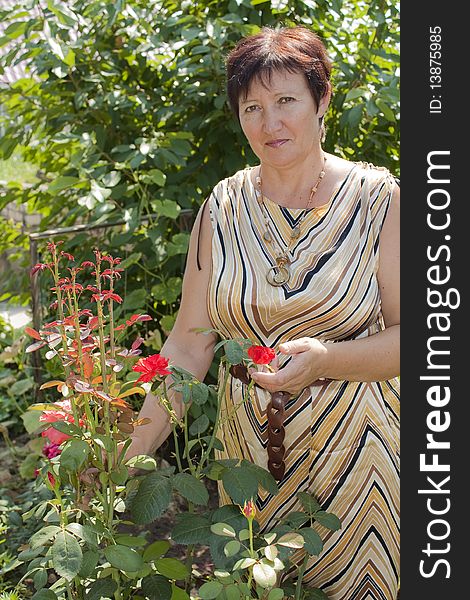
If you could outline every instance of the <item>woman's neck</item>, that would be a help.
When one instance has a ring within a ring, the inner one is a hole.
[[[311,154],[304,162],[287,168],[279,168],[263,163],[255,170],[255,177],[260,176],[263,195],[273,201],[282,206],[289,208],[305,208],[309,200],[312,188],[316,183],[321,172],[325,167],[325,161],[326,155],[321,148],[319,151]]]

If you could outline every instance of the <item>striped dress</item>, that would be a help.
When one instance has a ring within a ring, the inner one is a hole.
[[[266,280],[266,272],[275,264],[272,244],[264,242],[265,220],[257,199],[250,168],[243,170],[217,184],[208,200],[213,229],[212,246],[212,270],[208,293],[208,309],[212,323],[226,338],[245,337],[259,344],[276,348],[280,343],[308,336],[331,343],[373,335],[384,328],[377,277],[379,237],[391,198],[394,181],[388,170],[363,163],[351,163],[351,169],[325,205],[310,210],[302,224],[302,232],[291,251],[293,261],[291,279],[287,285],[273,287]],[[315,527],[325,543],[320,555],[311,559],[304,577],[304,586],[321,588],[332,600],[397,600],[399,570],[399,402],[398,379],[375,382],[323,381],[309,387],[287,404],[285,422],[286,471],[276,496],[260,490],[257,500],[258,520],[263,531],[268,530],[291,511],[302,510],[295,496],[299,490],[314,493],[324,509],[337,515],[343,524],[340,531],[332,532],[315,523]],[[223,411],[232,415],[229,420],[223,417],[219,436],[225,448],[218,458],[245,458],[267,469],[267,423],[266,408],[271,396],[262,388],[253,388],[251,400],[234,411],[233,407],[242,403],[245,387],[238,379],[229,378]],[[282,248],[287,247],[290,234],[302,213],[302,209],[287,209],[265,198],[271,233],[278,237]],[[231,503],[221,487],[221,503]]]

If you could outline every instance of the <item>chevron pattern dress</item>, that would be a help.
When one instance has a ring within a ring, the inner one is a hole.
[[[377,277],[379,237],[391,198],[394,180],[387,170],[365,163],[351,163],[351,169],[325,205],[310,210],[302,224],[302,232],[291,251],[293,262],[291,281],[281,287],[273,287],[266,280],[266,272],[275,264],[272,246],[262,240],[266,225],[258,202],[250,168],[218,183],[208,200],[213,229],[212,248],[212,271],[208,294],[208,309],[213,325],[226,337],[246,337],[259,344],[276,348],[280,343],[304,337],[316,337],[330,343],[373,335],[384,328]],[[315,523],[315,528],[324,541],[324,549],[318,557],[312,557],[304,576],[304,586],[321,588],[331,600],[397,600],[399,581],[399,398],[398,379],[377,382],[318,381],[287,404],[285,422],[286,471],[276,496],[261,490],[257,499],[258,519],[262,530],[268,530],[291,511],[302,510],[296,498],[298,490],[315,494],[324,509],[337,515],[343,524],[340,531],[332,532]],[[250,402],[242,403],[246,388],[239,380],[230,378],[226,391],[220,436],[225,448],[218,458],[245,458],[267,469],[267,423],[266,408],[271,396],[261,388],[253,387]],[[284,249],[303,210],[285,208],[265,198],[271,229]],[[221,487],[221,504],[231,503]]]

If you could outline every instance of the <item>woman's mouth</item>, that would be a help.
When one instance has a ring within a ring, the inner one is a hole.
[[[281,146],[287,142],[289,140],[285,139],[276,139],[270,141],[265,144],[266,145],[273,148],[277,148]]]

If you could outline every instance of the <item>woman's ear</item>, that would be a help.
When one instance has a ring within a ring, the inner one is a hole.
[[[328,108],[331,97],[332,91],[332,87],[330,82],[328,82],[327,85],[327,90],[324,95],[320,101],[317,112],[317,116],[319,119],[323,118]]]

